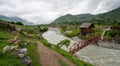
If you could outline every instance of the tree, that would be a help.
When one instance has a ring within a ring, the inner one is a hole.
[[[46,27],[41,28],[40,26],[39,31],[41,32],[45,32],[49,29]]]
[[[20,22],[16,22],[17,25],[24,25],[24,24]]]
[[[70,41],[67,39],[60,41],[57,45],[58,47],[62,47],[64,44],[67,48],[70,44]]]
[[[11,24],[15,24],[15,22],[10,22]]]

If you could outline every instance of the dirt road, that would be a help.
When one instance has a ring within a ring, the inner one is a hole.
[[[49,49],[42,44],[42,43],[38,41],[37,43],[38,45],[37,50],[40,55],[40,62],[42,66],[62,66],[60,65],[58,60],[60,59],[70,66],[76,66],[74,64],[64,57],[58,53],[54,51]]]

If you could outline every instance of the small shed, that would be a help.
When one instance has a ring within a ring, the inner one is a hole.
[[[80,33],[81,35],[85,35],[93,32],[93,28],[95,28],[94,24],[92,23],[84,23],[80,25]]]

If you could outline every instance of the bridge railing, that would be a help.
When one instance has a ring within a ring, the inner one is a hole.
[[[70,52],[71,54],[75,54],[76,52],[80,50],[93,43],[96,42],[102,38],[100,36],[96,36],[96,37],[89,39],[90,40],[80,41],[78,42],[73,44],[70,48]]]

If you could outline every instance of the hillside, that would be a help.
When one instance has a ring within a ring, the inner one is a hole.
[[[10,17],[2,15],[0,15],[0,20],[8,21],[12,22],[10,21],[15,22],[21,22],[25,25],[33,25],[33,23],[29,22],[28,22],[25,20],[19,17]]]
[[[90,14],[86,14],[74,15],[69,14],[62,16],[56,19],[53,23],[57,23],[66,22],[72,22],[84,20],[86,20],[91,19],[95,16]]]
[[[0,66],[10,66],[8,65],[13,66],[94,66],[90,64],[82,61],[73,56],[69,53],[63,50],[57,46],[49,43],[43,38],[42,38],[41,34],[42,34],[49,29],[46,30],[47,27],[45,26],[29,26],[17,25],[17,23],[14,27],[14,24],[10,23],[9,24],[6,20],[5,22],[1,20],[0,23],[0,59],[1,57],[0,62]],[[47,59],[52,59],[50,60]],[[14,28],[16,29],[13,29]]]
[[[98,19],[103,20],[107,20],[111,21],[112,19],[112,21],[116,20],[120,21],[119,18],[120,20],[120,7],[118,8],[113,10],[106,13],[99,14],[95,15],[89,14],[84,14],[74,15],[68,14],[60,17],[54,20],[53,23],[60,23],[69,22],[73,22],[86,21],[94,20]]]
[[[108,20],[106,19],[115,20],[120,20],[120,7],[118,8],[106,13],[96,15],[96,17],[100,17],[102,19]]]

